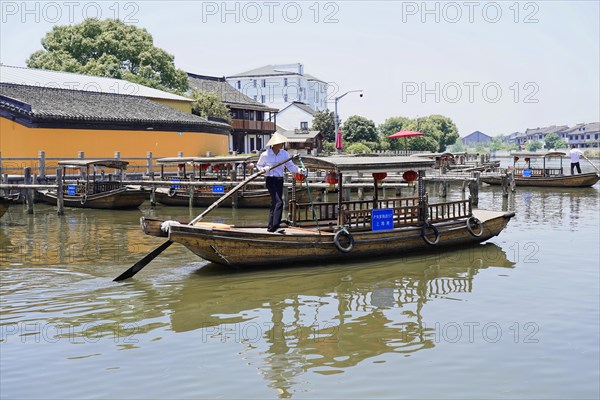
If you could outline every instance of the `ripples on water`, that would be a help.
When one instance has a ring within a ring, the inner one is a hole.
[[[486,244],[464,249],[358,263],[334,264],[302,268],[277,268],[242,272],[206,263],[175,244],[131,280],[118,285],[111,280],[162,242],[142,234],[137,221],[142,214],[173,218],[189,218],[199,211],[163,207],[124,212],[70,210],[60,219],[52,208],[38,205],[34,216],[27,216],[20,207],[12,207],[0,222],[1,277],[0,292],[1,398],[193,398],[237,397],[260,398],[295,397],[374,398],[378,397],[481,398],[599,398],[599,372],[599,200],[597,187],[560,192],[542,189],[520,189],[506,200],[498,189],[482,188],[479,207],[517,211],[506,231]],[[265,210],[215,210],[210,217],[219,222],[262,222]],[[451,189],[449,200],[462,198],[461,190]]]

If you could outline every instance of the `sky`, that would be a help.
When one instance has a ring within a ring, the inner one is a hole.
[[[351,90],[363,90],[363,98],[352,92],[337,101],[341,120],[358,114],[380,124],[390,117],[402,116],[410,118],[439,114],[452,118],[462,137],[478,130],[491,136],[504,135],[529,128],[595,122],[600,120],[600,1],[269,1],[33,1],[29,2],[0,0],[0,63],[23,67],[30,54],[42,48],[40,41],[53,26],[77,24],[85,18],[117,18],[151,32],[155,45],[174,55],[177,68],[201,75],[228,76],[270,64],[303,63],[305,72],[329,83],[329,109],[334,109],[334,99]]]

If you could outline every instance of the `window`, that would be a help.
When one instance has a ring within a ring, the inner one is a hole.
[[[265,95],[261,95],[261,102],[264,103],[265,103],[266,99],[266,96]]]
[[[253,98],[256,102],[257,99],[257,95],[254,95]]]
[[[300,128],[303,130],[308,130],[308,122],[300,122]]]
[[[262,79],[261,83],[262,87],[266,87],[266,80],[264,79]]]
[[[284,78],[284,87],[287,87],[288,85],[288,78]]]
[[[241,89],[241,82],[239,79],[237,82],[237,89]]]
[[[288,96],[286,93],[284,96],[284,102],[288,102]]]

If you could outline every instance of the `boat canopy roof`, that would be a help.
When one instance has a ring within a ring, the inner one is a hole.
[[[552,157],[563,157],[567,154],[565,152],[555,151],[550,151],[546,153],[524,152],[515,152],[511,154],[512,156],[525,157],[543,157],[547,158]]]
[[[81,159],[74,159],[72,160],[63,160],[58,162],[58,165],[65,167],[76,167],[74,168],[85,167],[90,165],[101,166],[110,168],[121,169],[125,169],[130,162],[118,159],[95,159],[91,160]]]
[[[300,158],[306,167],[316,169],[333,170],[338,172],[353,171],[365,171],[392,172],[396,170],[421,169],[435,166],[434,160],[410,156],[383,156],[379,157],[371,156],[336,156],[324,157],[302,156]]]
[[[239,163],[258,160],[258,155],[246,155],[242,156],[230,156],[192,157],[172,157],[160,158],[155,161],[159,164],[173,164],[196,163],[204,164],[215,163]]]

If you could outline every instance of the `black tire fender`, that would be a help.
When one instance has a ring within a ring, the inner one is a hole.
[[[484,231],[482,222],[474,216],[470,216],[467,220],[466,225],[469,232],[475,237],[479,237],[483,234],[483,230]],[[474,231],[478,226],[479,228],[479,232]]]
[[[83,193],[80,200],[81,205],[84,205],[86,203],[87,199],[87,194],[85,193]]]
[[[428,222],[427,222],[422,225],[421,230],[421,236],[426,243],[430,245],[435,245],[439,242],[440,238],[440,235],[438,229],[432,224]],[[435,237],[434,240],[430,240],[427,236],[427,230],[430,229],[433,231]]]
[[[339,251],[343,253],[347,253],[351,251],[353,247],[354,243],[354,240],[352,235],[346,229],[342,229],[338,231],[337,231],[335,235],[334,236],[334,240],[333,240],[336,247]],[[345,237],[348,242],[347,246],[344,247],[340,242],[341,237]]]

